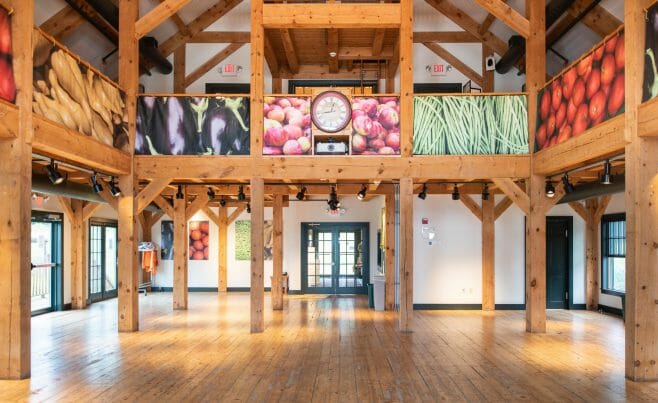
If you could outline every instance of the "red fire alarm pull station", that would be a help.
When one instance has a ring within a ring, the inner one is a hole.
[[[429,224],[429,219],[424,217],[422,219],[422,224],[425,225]]]

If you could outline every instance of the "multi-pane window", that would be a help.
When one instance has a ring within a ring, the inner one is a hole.
[[[603,292],[624,294],[625,290],[625,279],[626,267],[625,263],[626,251],[626,221],[624,213],[618,214],[603,215],[601,227],[602,233],[602,248],[601,252],[602,262],[602,288]]]

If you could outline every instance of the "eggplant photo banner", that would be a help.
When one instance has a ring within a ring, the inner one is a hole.
[[[129,151],[127,112],[125,105],[125,94],[114,84],[77,59],[60,45],[37,29],[34,29],[33,68],[34,96],[33,111],[50,120],[94,138],[100,142],[120,149],[124,151]]]
[[[352,102],[352,155],[400,155],[399,104],[399,96],[383,96],[373,97],[353,97]]]
[[[623,31],[619,31],[605,40],[547,84],[538,94],[538,107],[537,128],[535,136],[535,151],[543,150],[578,136],[601,123],[623,113],[625,109],[625,44]]]
[[[528,154],[529,144],[527,118],[527,95],[520,95],[436,96],[414,96],[414,129],[413,154],[418,155],[480,155],[503,154]]]
[[[656,63],[656,57],[658,57],[658,4],[655,4],[647,9],[646,31],[645,38],[645,63],[643,83],[643,96],[642,101],[645,102],[658,96],[658,69]]]
[[[12,61],[13,55],[12,50],[11,19],[8,12],[4,8],[0,7],[0,99],[13,103],[15,101],[16,93],[16,86],[13,71]]]
[[[142,155],[250,155],[250,135],[249,128],[250,120],[249,97],[245,96],[140,96],[138,100],[135,148],[135,154]]]

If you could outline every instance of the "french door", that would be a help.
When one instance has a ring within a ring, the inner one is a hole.
[[[369,280],[369,223],[302,223],[302,253],[301,257],[302,267],[302,293],[331,294],[366,294]]]
[[[117,264],[118,260],[117,241],[117,226],[116,222],[109,222],[95,221],[90,223],[89,238],[89,270],[88,274],[89,284],[89,298],[90,302],[96,302],[117,296]]]
[[[33,315],[62,309],[63,300],[62,291],[62,214],[39,212],[32,212],[31,233],[31,311]]]

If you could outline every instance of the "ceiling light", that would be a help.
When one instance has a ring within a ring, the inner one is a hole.
[[[366,185],[362,185],[361,189],[357,194],[358,201],[359,200],[363,201],[365,197],[367,192],[367,188]]]
[[[490,192],[489,193],[488,183],[485,183],[482,192],[482,200],[489,200]]]
[[[330,51],[329,54],[329,56],[333,58],[337,56],[337,52],[333,51]]]
[[[209,199],[212,200],[215,198],[215,192],[212,187],[208,187],[208,189],[207,194]]]
[[[427,186],[428,185],[424,184],[422,189],[420,193],[418,194],[418,198],[422,199],[420,200],[425,200],[427,196]]]
[[[302,186],[301,190],[297,193],[296,198],[301,201],[302,200],[304,200],[306,194],[307,188],[304,186]]]
[[[609,185],[613,183],[613,176],[611,173],[611,164],[609,160],[606,160],[604,164],[604,172],[601,177],[600,179],[600,183],[604,185]]]
[[[219,202],[219,203],[221,207],[225,207],[226,205],[226,200],[222,198]]]
[[[554,197],[556,193],[555,188],[551,180],[550,179],[546,179],[545,190],[545,194],[548,198],[552,198]]]
[[[240,201],[244,201],[246,198],[244,191],[244,189],[243,185],[241,185],[239,186],[238,199]]]
[[[246,207],[246,211],[247,213],[251,213],[251,208],[250,203],[247,203]]]
[[[97,178],[97,173],[94,171],[90,179],[91,179],[92,189],[94,193],[100,193],[103,189],[100,183],[98,183]]]
[[[452,196],[452,200],[460,200],[460,195],[458,187],[456,183],[455,182],[453,189]]]
[[[48,177],[52,184],[56,185],[61,184],[64,180],[64,178],[58,170],[58,168],[53,159],[51,159],[51,161],[49,165],[45,166],[45,169],[48,175]]]
[[[328,199],[327,202],[329,206],[330,210],[335,211],[340,207],[340,202],[338,199],[335,187],[331,187],[331,191]]]
[[[567,195],[571,193],[575,190],[573,184],[570,183],[569,178],[567,173],[565,173],[562,178],[562,182],[564,186],[564,189]]]
[[[108,184],[110,188],[110,191],[113,197],[117,197],[121,196],[121,191],[116,182],[115,181],[114,177],[112,176],[110,182],[109,180]]]
[[[177,199],[181,200],[185,198],[185,197],[182,190],[182,185],[179,184],[178,186],[176,196],[175,194],[176,199]]]

